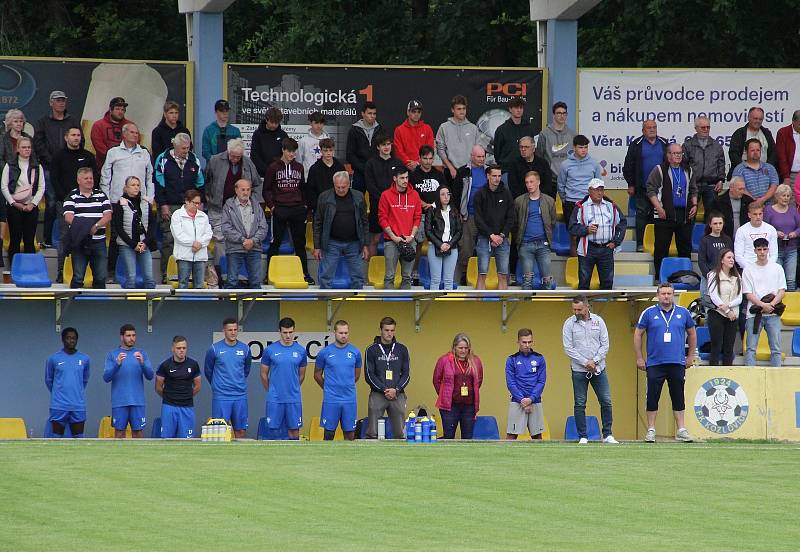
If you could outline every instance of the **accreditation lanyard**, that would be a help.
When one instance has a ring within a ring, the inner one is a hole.
[[[469,366],[469,364],[467,360],[462,361],[456,358],[456,364],[459,369],[461,373],[460,395],[463,397],[469,396],[469,389],[467,385],[467,380],[466,376]]]
[[[387,382],[393,379],[393,372],[390,368],[390,358],[392,354],[396,344],[394,341],[390,350],[388,354],[386,352],[383,347],[381,343],[378,343],[380,349],[386,360],[385,378]]]
[[[665,323],[666,327],[666,331],[663,335],[663,341],[670,344],[671,340],[670,323],[675,312],[675,307],[674,304],[668,319],[664,314],[664,312],[660,307],[659,310],[661,317]]]

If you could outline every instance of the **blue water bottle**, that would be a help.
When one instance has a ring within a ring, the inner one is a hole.
[[[431,424],[429,419],[427,416],[422,418],[421,424],[422,434],[422,442],[426,443],[430,443],[431,439],[430,431],[431,429]]]
[[[415,419],[416,419],[414,411],[411,411],[408,416],[406,422],[405,426],[406,434],[406,443],[415,443]]]

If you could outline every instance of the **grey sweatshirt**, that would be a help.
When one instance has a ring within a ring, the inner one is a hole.
[[[470,159],[471,148],[478,143],[478,128],[466,118],[463,122],[458,122],[451,116],[447,121],[441,124],[437,131],[435,140],[437,152],[440,158],[447,158],[457,169],[467,164]]]
[[[553,128],[551,123],[538,135],[537,141],[535,155],[541,157],[547,161],[553,174],[553,181],[557,180],[562,162],[566,159],[569,153],[572,149],[572,143],[576,133],[575,131],[566,126],[563,130],[559,131]]]

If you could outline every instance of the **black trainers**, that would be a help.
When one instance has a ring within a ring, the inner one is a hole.
[[[310,285],[315,285],[315,280],[309,275],[305,275],[304,278],[305,282],[306,282]]]
[[[59,284],[63,284],[64,282],[63,276],[63,272],[58,272],[55,282],[55,283]]]

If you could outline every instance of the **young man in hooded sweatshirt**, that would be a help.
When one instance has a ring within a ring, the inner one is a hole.
[[[382,128],[377,121],[377,107],[374,102],[366,101],[361,111],[362,118],[352,125],[348,133],[346,145],[346,162],[350,164],[353,170],[352,188],[362,192],[366,192],[365,169],[367,161],[377,154],[377,145],[374,139]]]
[[[406,260],[400,258],[400,242],[404,242],[412,247],[421,221],[421,201],[419,195],[409,184],[408,169],[402,165],[395,170],[392,186],[381,194],[379,204],[378,215],[379,223],[384,232],[385,240],[384,254],[385,258],[385,274],[384,283],[385,289],[393,289],[397,263],[400,262],[402,277],[401,289],[411,289],[412,273],[414,258]]]
[[[365,379],[371,388],[368,403],[368,420],[367,439],[377,439],[378,419],[386,412],[390,420],[393,439],[403,439],[403,424],[406,408],[406,395],[404,391],[410,380],[410,356],[407,347],[397,341],[395,336],[396,322],[392,317],[384,317],[380,322],[380,335],[376,336],[373,343],[365,350]]]
[[[378,206],[382,193],[391,186],[395,172],[400,167],[404,167],[403,163],[392,152],[393,146],[391,137],[381,132],[373,138],[373,143],[378,147],[378,155],[370,158],[366,163],[364,172],[366,192],[368,192],[370,205],[369,214],[369,231],[372,235],[370,239],[370,256],[377,256],[377,246],[384,229],[378,220]]]
[[[598,162],[589,155],[589,139],[583,135],[577,135],[573,140],[573,150],[561,165],[557,186],[562,201],[564,216],[564,220],[570,221],[576,203],[585,197],[589,182],[593,178],[601,178],[601,168]],[[577,244],[575,236],[571,236],[571,249],[570,256],[577,256]]]
[[[260,176],[264,178],[271,163],[281,158],[283,141],[289,136],[280,126],[282,119],[282,112],[277,107],[270,107],[267,111],[264,119],[252,136],[251,149],[251,159],[255,165]]]
[[[560,173],[561,164],[565,161],[571,149],[573,140],[576,135],[575,131],[567,126],[567,105],[560,101],[554,104],[552,108],[552,122],[539,134],[536,144],[535,155],[547,161],[551,168],[553,184],[557,187],[557,180]]]
[[[451,110],[453,115],[438,128],[435,139],[437,152],[445,167],[445,173],[448,183],[452,183],[459,168],[467,164],[470,159],[470,153],[474,145],[478,144],[478,128],[467,119],[467,98],[462,95],[456,95],[451,101]]]
[[[407,107],[407,118],[402,124],[395,128],[394,137],[395,154],[411,172],[415,171],[420,164],[419,150],[423,145],[434,146],[434,135],[431,127],[422,120],[422,104],[417,100],[411,100]]]

